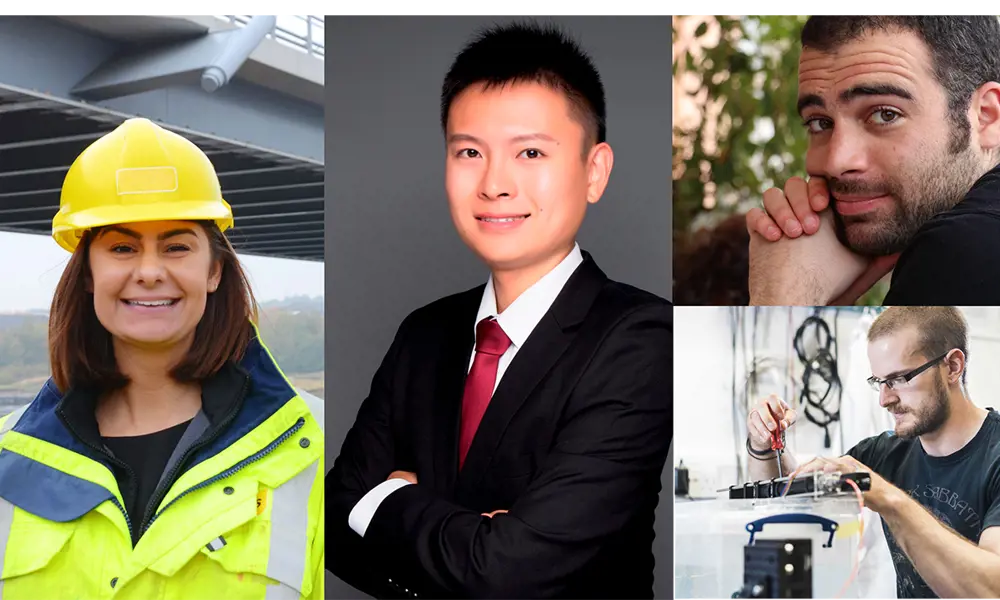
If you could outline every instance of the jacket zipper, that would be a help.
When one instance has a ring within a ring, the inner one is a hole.
[[[157,489],[145,508],[143,519],[140,523],[139,538],[149,529],[155,508],[160,504],[172,485],[180,470],[193,454],[218,438],[221,433],[226,430],[235,418],[238,411],[231,411],[210,437],[192,445],[184,453],[171,470],[168,476]],[[245,377],[240,393],[241,397],[245,397],[249,387],[249,377]]]
[[[261,450],[226,470],[182,492],[172,500],[150,519],[143,529],[142,534],[173,504],[185,496],[231,476],[268,455],[284,442],[291,437],[304,426],[305,419],[301,417],[290,428]]]
[[[68,419],[61,415],[62,422],[79,441],[99,455],[104,457],[111,461],[114,465],[125,470],[129,477],[129,483],[128,492],[130,496],[134,493],[134,488],[136,484],[136,477],[134,472],[127,464],[120,460],[105,449],[100,448],[86,441],[70,423]],[[133,536],[133,530],[130,518],[122,503],[112,494],[112,502],[121,512],[125,519],[129,534],[130,542]]]

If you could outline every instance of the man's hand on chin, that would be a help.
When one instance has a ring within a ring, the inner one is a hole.
[[[751,236],[751,304],[782,305],[852,305],[895,266],[898,254],[866,260],[844,248],[835,235],[830,194],[824,177],[812,177],[807,181],[799,177],[792,177],[786,183],[784,189],[772,188],[763,193],[763,207],[751,209],[746,216],[746,224]],[[806,249],[796,246],[794,240],[806,240],[818,236],[824,238]],[[763,251],[759,249],[768,242],[791,247]],[[830,265],[822,261],[824,247],[832,251]],[[785,273],[774,270],[773,263],[784,264],[791,272]],[[755,253],[764,266],[755,273],[753,263]],[[866,266],[859,273],[856,265],[863,262]],[[805,256],[795,257],[800,248]],[[849,273],[858,273],[849,281]],[[832,270],[824,273],[829,266]]]
[[[892,267],[879,274],[869,269],[874,265],[870,260],[853,252],[841,244],[836,235],[832,212],[828,209],[820,214],[821,224],[815,233],[795,238],[782,237],[776,241],[769,241],[754,230],[750,230],[749,265],[750,305],[826,305],[836,300],[851,304]],[[863,286],[865,275],[876,278]],[[861,287],[865,287],[852,298],[844,298],[855,292]],[[878,263],[879,269],[885,265]]]
[[[410,483],[415,484],[417,483],[417,477],[415,473],[406,471],[397,471],[392,472],[386,480],[397,479],[395,478],[403,479]]]

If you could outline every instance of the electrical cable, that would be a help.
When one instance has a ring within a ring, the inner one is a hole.
[[[796,403],[793,397],[794,382],[794,378],[790,375],[793,371],[793,360],[791,355],[790,347],[786,353],[786,360],[785,368],[788,375],[785,379],[785,391],[783,397],[796,410]],[[786,332],[790,332],[792,329],[793,316],[794,310],[790,305],[787,309],[787,317]],[[791,340],[788,344],[791,345]],[[795,435],[793,431],[793,437]]]
[[[730,307],[730,318],[732,333],[732,414],[732,419],[734,436],[734,440],[740,439],[739,431],[740,417],[738,411],[736,390],[737,370],[737,329],[741,328],[740,323],[740,307]],[[734,449],[736,461],[735,463],[737,468],[736,481],[742,480],[742,468],[741,464],[742,452],[737,441]]]
[[[732,384],[734,435],[740,436],[740,432],[748,427],[747,416],[749,412],[764,395],[761,388],[765,375],[773,372],[775,379],[773,383],[783,387],[788,398],[788,386],[793,383],[790,371],[793,359],[789,353],[786,365],[784,360],[766,354],[759,354],[757,341],[766,340],[772,324],[771,316],[773,309],[757,307],[740,307],[731,309],[730,318],[734,359]],[[737,448],[738,481],[744,480],[744,463],[750,462],[745,459],[744,448]],[[744,376],[741,382],[736,382],[740,373]],[[742,373],[735,370],[742,365]]]
[[[833,325],[834,323],[834,357],[839,359],[839,318],[841,311],[840,307],[836,307],[834,310]],[[840,416],[838,429],[840,445],[840,451],[843,455],[847,451],[844,440],[844,428],[843,415],[838,415]],[[842,411],[843,403],[843,395],[844,391],[842,386],[838,386],[838,414]],[[838,378],[839,376],[839,368],[838,370]]]
[[[803,468],[811,463],[805,463],[805,464],[798,466],[792,473],[789,477],[781,494],[781,497],[785,497],[789,490],[792,483],[797,476],[801,474]]]
[[[838,369],[836,339],[831,333],[829,325],[820,317],[818,308],[816,313],[806,318],[797,330],[793,339],[793,348],[799,360],[803,365],[802,388],[799,398],[804,414],[808,420],[824,430],[824,447],[828,449],[832,446],[830,427],[840,419],[840,402],[842,398],[842,388]],[[814,335],[816,348],[812,354],[806,352],[805,335],[811,330]],[[836,390],[838,397],[836,411],[828,408],[831,392]],[[813,382],[816,377],[826,384],[825,389],[819,390]]]
[[[848,578],[836,596],[836,598],[841,598],[846,591],[847,591],[858,575],[860,563],[860,555],[863,548],[864,522],[863,518],[864,508],[864,502],[863,495],[857,483],[850,479],[845,479],[846,482],[853,488],[859,504],[859,513],[858,517],[859,521],[858,546],[855,553],[852,570]]]
[[[864,502],[863,495],[860,488],[856,482],[848,478],[844,478],[843,481],[849,484],[854,490],[859,506],[859,537],[858,546],[856,550],[851,573],[839,592],[835,597],[838,598],[842,597],[857,576],[859,570],[860,556],[863,546],[864,523],[863,518]],[[782,498],[786,496],[794,479],[801,474],[800,472],[805,465],[800,465],[791,475],[786,483],[781,495]]]

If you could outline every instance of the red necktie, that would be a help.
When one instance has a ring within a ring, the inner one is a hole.
[[[459,468],[461,469],[479,424],[487,408],[493,393],[500,359],[512,343],[494,318],[490,317],[479,322],[476,329],[476,344],[474,361],[465,383],[462,405],[459,446]]]

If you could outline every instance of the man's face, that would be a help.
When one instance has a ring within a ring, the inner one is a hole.
[[[909,32],[876,32],[827,52],[805,48],[799,63],[799,112],[810,133],[806,162],[808,174],[827,178],[835,212],[835,220],[841,240],[855,251],[870,255],[885,255],[901,251],[926,220],[958,203],[984,170],[984,162],[968,143],[954,149],[955,124],[948,118],[947,93],[934,77],[930,52],[918,36]]]
[[[902,438],[911,438],[932,433],[941,428],[948,419],[950,412],[945,363],[941,362],[932,366],[903,385],[895,385],[893,390],[882,384],[879,394],[880,404],[895,418],[895,434]],[[917,328],[907,328],[896,333],[881,337],[868,344],[868,355],[873,375],[881,379],[887,379],[904,374],[921,366],[933,357],[926,356],[919,351]]]
[[[461,239],[494,270],[514,270],[543,264],[553,266],[572,248],[588,203],[597,201],[603,188],[596,192],[592,179],[592,158],[597,147],[586,151],[584,144],[590,145],[583,125],[573,117],[568,99],[560,92],[539,83],[523,83],[487,89],[480,85],[471,86],[456,97],[450,109],[446,132],[447,150],[445,181],[451,215]]]

